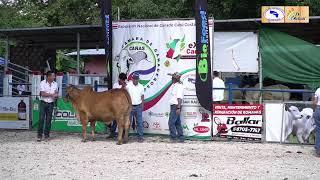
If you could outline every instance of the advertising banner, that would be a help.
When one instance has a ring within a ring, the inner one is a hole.
[[[207,9],[208,5],[207,0],[197,0],[195,3],[195,11],[196,33],[196,86],[195,84],[196,90],[196,94],[200,105],[206,109],[210,111],[212,110],[212,76],[211,65],[212,63],[210,55],[211,50],[210,46],[209,26]]]
[[[314,110],[313,112],[311,101],[310,103],[306,103],[302,102],[303,103],[296,102],[298,103],[284,103],[283,109],[283,116],[282,127],[281,142],[286,143],[312,144],[316,143],[315,142],[315,121],[313,116]]]
[[[183,107],[181,115],[181,118],[183,123],[184,135],[192,138],[209,139],[211,138],[211,112],[201,107],[199,103],[196,95],[185,95],[183,102]],[[185,90],[186,92],[186,87]]]
[[[313,111],[311,102],[288,102],[284,103],[266,103],[265,106],[266,133],[266,142],[276,142],[296,144],[315,144],[315,121],[313,115]]]
[[[261,9],[261,22],[264,23],[309,23],[309,6],[262,6]]]
[[[112,0],[101,0],[101,14],[102,24],[104,36],[105,54],[106,59],[107,67],[112,65],[112,59],[111,61],[112,55]],[[108,72],[110,75],[111,78],[112,76],[112,71],[109,72],[109,68],[108,67]],[[110,89],[112,88],[112,84],[108,84],[108,88]]]
[[[74,132],[82,132],[82,126],[80,122],[76,118],[76,114],[70,102],[66,102],[65,103],[63,99],[59,99],[58,98],[57,103],[56,111],[53,112],[51,130],[53,131]],[[38,100],[33,100],[32,107],[33,105],[33,115],[32,126],[35,130],[37,128],[39,120],[40,101]],[[97,121],[95,131],[99,133],[100,132],[105,132],[105,127],[104,123],[98,122]],[[88,122],[87,129],[89,133],[90,128],[90,124]]]
[[[29,97],[0,97],[0,128],[7,129],[29,129],[29,123],[30,117],[29,108],[30,110],[29,101]]]
[[[140,83],[145,87],[145,101],[143,114],[144,128],[144,133],[161,134],[169,134],[168,123],[170,108],[169,99],[172,85],[171,76],[166,74],[171,73],[178,72],[181,76],[184,88],[185,100],[188,95],[192,95],[195,101],[187,107],[183,104],[181,117],[186,136],[207,136],[207,130],[201,130],[193,131],[194,126],[203,126],[200,124],[201,118],[200,108],[195,91],[196,50],[195,39],[195,20],[174,20],[172,21],[153,21],[131,22],[119,22],[113,25],[113,37],[117,37],[117,41],[113,41],[113,78],[114,82],[117,80],[118,74],[122,72],[127,74],[130,81],[134,71],[140,73]],[[188,114],[185,119],[183,113]]]
[[[253,105],[232,105],[224,104],[222,105],[214,105],[213,128],[213,135],[217,137],[224,138],[233,139],[250,140],[261,141],[262,133],[262,122],[263,106],[259,104]]]

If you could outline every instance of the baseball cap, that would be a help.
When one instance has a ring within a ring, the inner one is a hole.
[[[133,79],[139,79],[139,73],[135,72],[134,72],[132,76]]]

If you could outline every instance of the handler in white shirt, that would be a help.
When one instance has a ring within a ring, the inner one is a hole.
[[[126,81],[127,77],[125,73],[120,73],[118,77],[118,81],[117,82],[113,84],[113,89],[119,89],[126,88]],[[114,138],[116,135],[117,123],[115,120],[111,123],[113,124],[108,125],[110,132],[110,136],[109,134],[108,138]]]
[[[48,71],[46,74],[46,79],[40,82],[40,116],[38,130],[38,137],[37,141],[42,141],[42,137],[43,133],[45,136],[45,140],[48,140],[50,134],[51,124],[52,115],[54,104],[55,99],[58,97],[58,88],[57,83],[53,80],[55,79],[55,75],[52,71]],[[45,128],[43,127],[44,125],[45,123]]]
[[[143,142],[143,126],[142,115],[144,100],[144,88],[139,82],[139,74],[135,72],[132,76],[132,81],[129,82],[126,87],[128,92],[130,95],[132,102],[132,106],[133,106],[130,119],[131,121],[131,125],[133,122],[133,116],[137,117],[136,118],[137,124],[138,142]]]
[[[215,88],[225,88],[225,84],[223,80],[219,78],[219,72],[215,71],[213,73],[214,78],[212,82],[212,87]],[[213,93],[213,99],[214,103],[220,103],[224,98],[224,90],[222,89],[220,90],[213,90],[212,95]]]
[[[171,141],[174,142],[177,140],[180,142],[184,142],[183,130],[182,127],[180,117],[182,103],[183,97],[183,86],[180,80],[181,75],[176,72],[177,73],[171,74],[167,74],[172,76],[172,84],[169,102],[170,104],[170,112],[168,124],[169,128]]]

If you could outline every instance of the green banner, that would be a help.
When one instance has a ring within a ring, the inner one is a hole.
[[[65,103],[63,99],[58,99],[57,102],[57,110],[55,114],[55,117],[52,118],[52,123],[51,130],[53,131],[74,132],[82,132],[82,128],[81,124],[76,118],[76,114],[70,102],[66,102]],[[38,100],[33,100],[32,103],[32,127],[35,131],[38,127],[39,117],[40,105],[40,101]],[[105,124],[101,122],[97,122],[95,128],[95,132],[100,133],[104,133],[105,131]],[[90,132],[90,124],[88,123],[87,127],[87,131]]]

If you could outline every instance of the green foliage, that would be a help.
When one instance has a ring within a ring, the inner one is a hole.
[[[5,28],[33,27],[52,26],[76,25],[87,24],[100,24],[100,13],[99,0],[16,0],[12,1],[8,0],[0,0],[0,29]],[[115,21],[118,16],[118,8],[120,12],[121,19],[149,19],[172,18],[193,18],[194,14],[193,9],[195,0],[113,0],[112,14]],[[310,16],[320,15],[320,0],[254,0],[208,0],[208,4],[209,16],[218,19],[260,18],[260,9],[262,5],[306,5],[310,7]],[[0,42],[0,56],[4,56],[4,52],[3,43]]]
[[[56,67],[57,71],[63,72],[64,71],[68,71],[70,69],[76,69],[77,63],[74,57],[70,56],[67,56],[65,55],[66,51],[58,50],[57,49],[56,62]]]
[[[82,24],[100,24],[100,13],[99,0],[16,0],[12,2],[7,0],[0,0],[0,28],[51,26],[56,26]],[[120,15],[121,19],[148,19],[171,18],[190,18],[194,17],[193,9],[195,0],[113,0],[113,10],[112,8],[113,19],[117,20],[118,8],[120,11]],[[215,19],[246,18],[256,18],[260,17],[260,7],[263,5],[308,5],[310,8],[310,15],[320,15],[320,0],[258,0],[254,1],[250,0],[208,0],[208,7],[210,15],[215,17]]]

